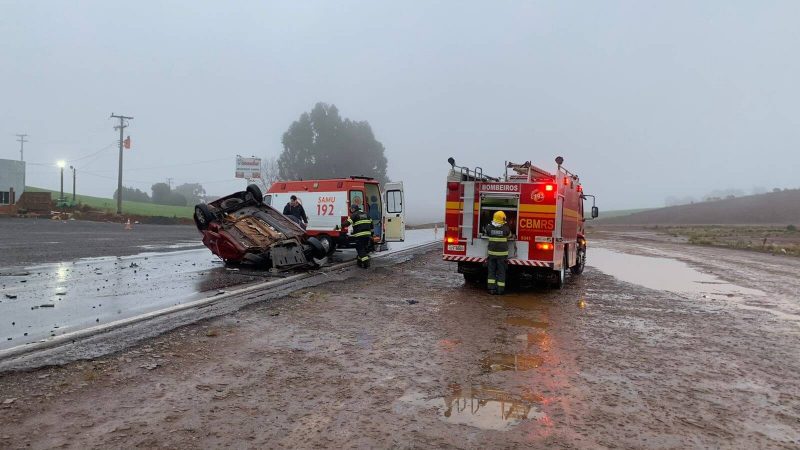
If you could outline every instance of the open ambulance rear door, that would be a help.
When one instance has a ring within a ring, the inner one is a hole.
[[[390,182],[385,184],[384,193],[384,203],[385,207],[383,212],[384,228],[384,240],[388,242],[392,242],[404,241],[405,235],[404,195],[402,182]]]

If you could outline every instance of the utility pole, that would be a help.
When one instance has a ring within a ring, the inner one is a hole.
[[[30,141],[25,140],[25,137],[27,137],[27,134],[17,134],[15,135],[19,138],[17,139],[20,143],[20,161],[24,161],[24,143]],[[23,169],[23,192],[25,187],[26,179],[26,170]]]
[[[17,141],[20,142],[20,161],[24,161],[24,142],[30,142],[24,139],[29,135],[25,134],[16,134],[17,138],[18,137]]]
[[[73,189],[72,202],[73,208],[76,204],[76,169],[74,166],[70,166],[70,169],[72,169],[73,175]]]
[[[122,214],[122,182],[123,160],[123,136],[124,130],[128,125],[126,120],[133,120],[133,117],[129,117],[112,113],[111,118],[116,118],[120,121],[119,125],[114,127],[114,129],[119,129],[120,134],[119,143],[119,165],[118,178],[117,201],[117,213],[118,215]]]
[[[172,186],[173,178],[167,178],[167,183],[170,189],[170,191],[172,190]]]

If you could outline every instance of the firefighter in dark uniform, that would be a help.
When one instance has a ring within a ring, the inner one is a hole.
[[[368,250],[370,240],[372,237],[373,223],[371,218],[356,205],[352,205],[350,208],[351,215],[348,219],[348,224],[352,227],[351,236],[356,240],[357,262],[358,266],[365,269],[369,267],[370,261]]]
[[[504,211],[496,211],[493,216],[493,221],[486,226],[484,231],[489,240],[488,245],[487,257],[488,265],[488,289],[490,294],[495,295],[502,295],[505,289],[506,273],[506,265],[509,252],[508,241],[511,235],[511,231],[506,222],[506,217]]]

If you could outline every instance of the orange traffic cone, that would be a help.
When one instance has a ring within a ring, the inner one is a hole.
[[[129,220],[128,218],[126,225],[125,226],[125,230],[131,230],[133,229],[130,218]]]

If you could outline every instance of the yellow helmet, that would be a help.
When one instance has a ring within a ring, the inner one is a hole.
[[[502,211],[498,211],[494,213],[493,217],[493,221],[499,223],[505,223],[506,221],[506,216],[504,212]]]

